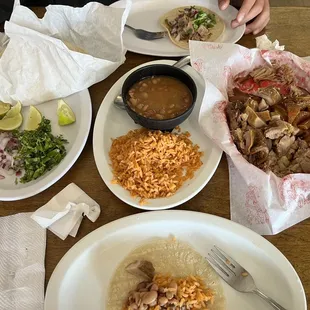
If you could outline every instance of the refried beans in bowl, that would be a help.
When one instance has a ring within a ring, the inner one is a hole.
[[[171,130],[186,120],[193,110],[197,94],[197,89],[194,81],[189,75],[180,69],[169,65],[156,64],[141,68],[132,73],[125,81],[122,90],[122,97],[128,114],[135,122],[148,129],[161,130]]]

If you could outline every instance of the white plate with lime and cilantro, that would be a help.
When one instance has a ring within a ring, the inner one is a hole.
[[[43,103],[38,105],[24,107],[19,101],[13,105],[0,102],[0,201],[15,201],[36,195],[49,187],[59,180],[73,165],[84,148],[90,129],[92,113],[91,102],[88,89],[66,98]]]

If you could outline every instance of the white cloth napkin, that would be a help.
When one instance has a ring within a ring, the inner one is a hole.
[[[0,310],[43,310],[44,304],[44,280],[45,272],[44,265],[46,242],[46,231],[42,228],[30,218],[30,213],[23,213],[15,215],[0,218]]]
[[[63,240],[67,238],[68,235],[75,237],[77,233],[84,215],[88,217],[92,222],[96,221],[100,214],[100,206],[81,189],[73,183],[71,183],[55,196],[46,204],[33,213],[31,218],[44,228],[48,229]]]
[[[10,21],[5,23],[5,33],[10,39],[0,59],[0,101],[13,103],[19,100],[24,105],[36,104],[58,98],[67,96],[85,89],[109,76],[113,72],[125,61],[125,50],[123,46],[122,34],[131,4],[131,0],[126,0],[123,8],[112,8],[96,2],[91,2],[81,8],[59,5],[51,5],[47,7],[47,11],[41,20],[30,9],[17,4],[14,9]],[[0,40],[0,51],[4,49]]]

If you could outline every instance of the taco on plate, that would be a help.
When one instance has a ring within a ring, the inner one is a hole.
[[[222,19],[218,15],[206,8],[198,6],[186,6],[171,10],[160,18],[160,23],[168,32],[170,38],[173,43],[182,48],[187,49],[189,48],[189,40],[212,42],[216,41],[221,36],[225,29],[225,25]]]
[[[120,264],[111,280],[108,295],[106,307],[107,310],[164,310],[172,308],[194,310],[198,308],[212,310],[221,310],[225,309],[225,299],[223,290],[219,278],[213,269],[202,255],[197,252],[187,243],[171,238],[156,238],[140,246],[131,252]],[[189,290],[190,294],[186,291]]]

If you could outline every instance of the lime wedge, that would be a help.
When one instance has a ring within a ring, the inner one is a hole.
[[[18,101],[15,106],[11,107],[11,108],[6,114],[3,119],[11,118],[17,115],[18,114],[20,114],[22,106],[20,102]]]
[[[26,126],[25,129],[27,131],[31,131],[36,130],[39,126],[42,120],[42,116],[39,110],[34,107],[35,106],[30,106],[29,111],[29,113]]]
[[[11,131],[20,127],[22,123],[23,119],[21,113],[19,113],[14,116],[9,118],[4,118],[1,120],[0,121],[0,130],[7,131]]]
[[[0,117],[4,115],[10,110],[11,106],[10,104],[2,102],[0,102]]]
[[[71,108],[70,107],[64,100],[60,99],[59,101],[58,99],[57,117],[58,115],[58,124],[62,126],[68,125],[74,123],[76,120],[75,115]]]

